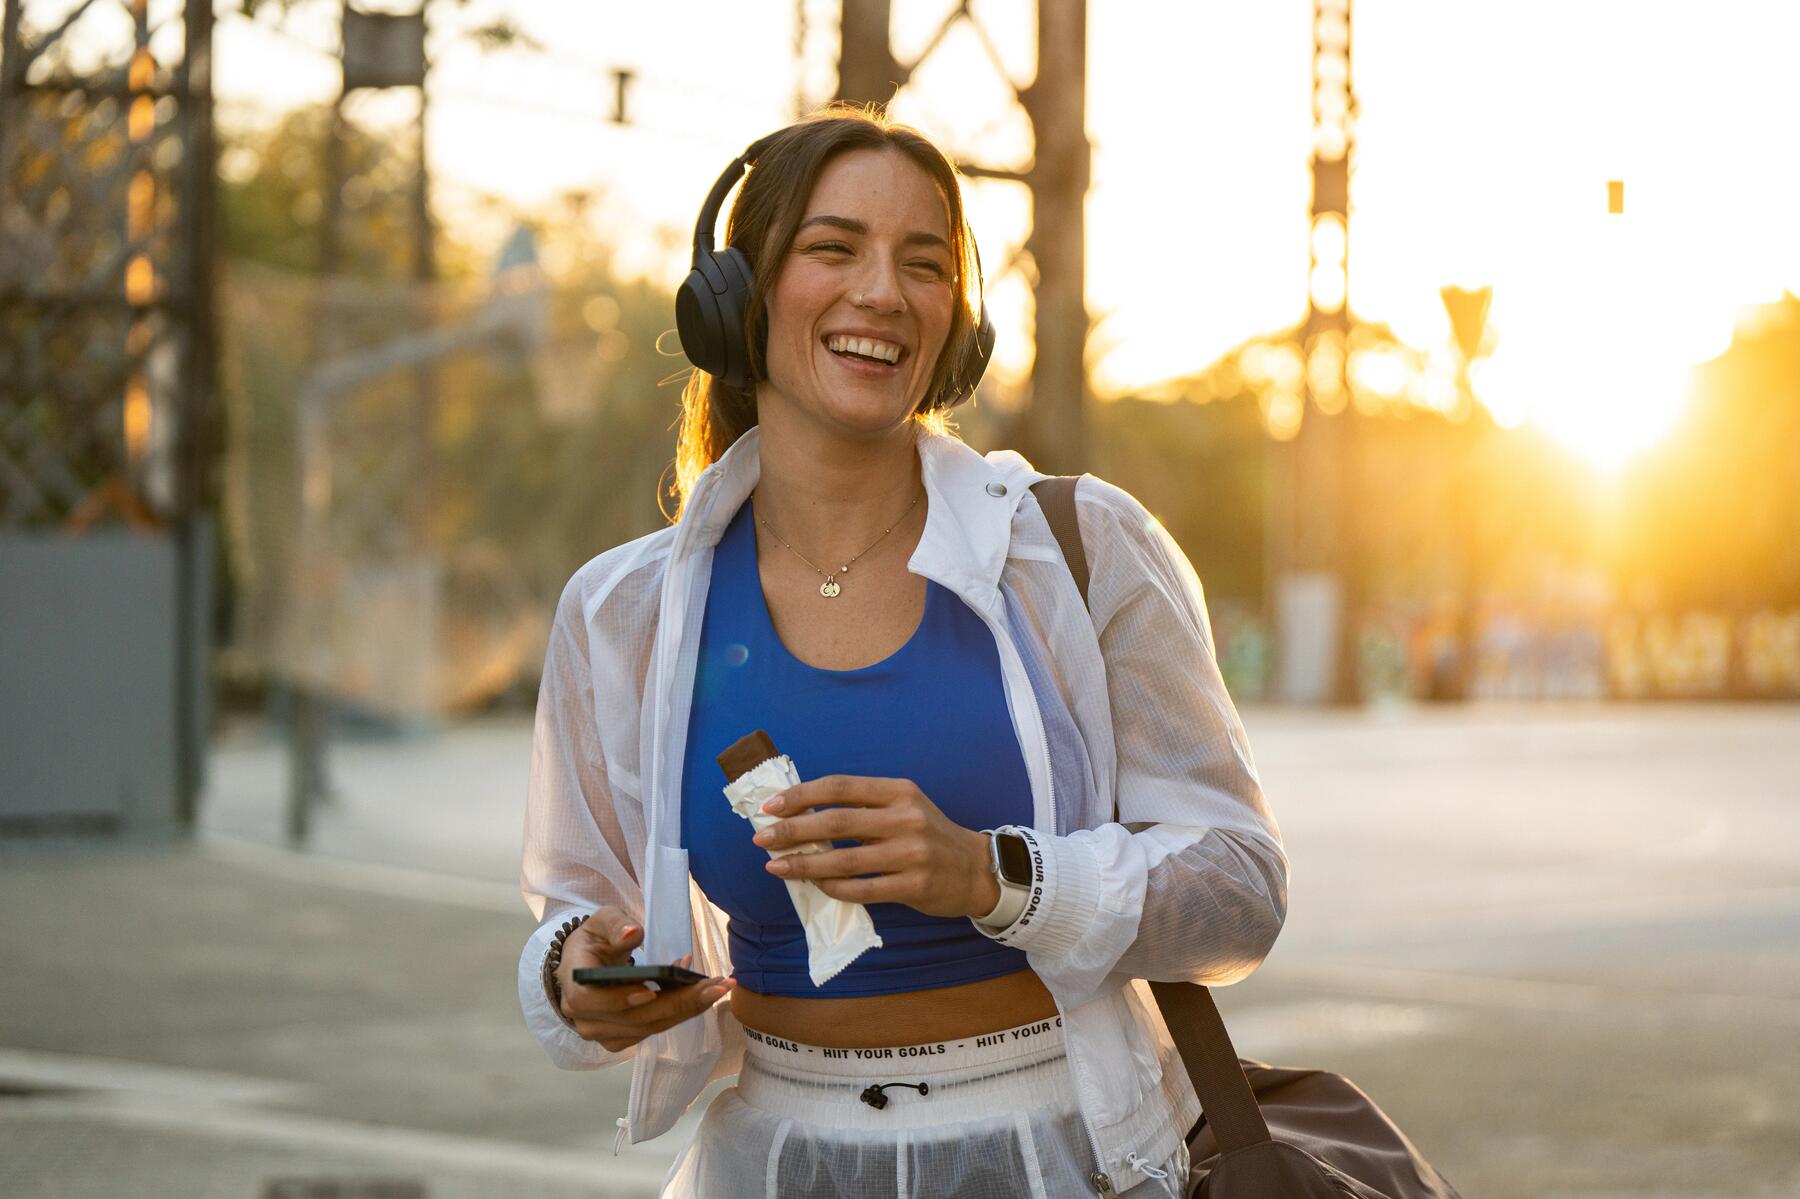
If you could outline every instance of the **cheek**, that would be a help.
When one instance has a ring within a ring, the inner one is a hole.
[[[935,342],[939,353],[947,346],[955,309],[955,300],[948,295],[941,293],[932,297],[928,308],[923,308],[921,312],[928,312],[929,316],[921,322],[925,335]]]
[[[815,318],[823,309],[818,286],[804,277],[804,272],[791,269],[771,292],[768,302],[768,341],[770,358],[774,359],[778,354],[804,354],[808,352],[815,330]]]
[[[791,306],[780,306],[772,296],[768,307],[767,348],[766,356],[768,369],[772,372],[798,367],[808,349],[809,334],[806,322],[796,319]]]

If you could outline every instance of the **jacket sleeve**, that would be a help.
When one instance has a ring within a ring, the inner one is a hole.
[[[1115,744],[1115,821],[1063,835],[1033,834],[1041,888],[1019,921],[996,937],[1028,951],[1033,967],[1062,999],[1078,1002],[1114,972],[1155,980],[1226,984],[1246,977],[1267,955],[1286,917],[1288,866],[1277,826],[1262,793],[1245,732],[1222,680],[1199,578],[1165,528],[1127,492],[1090,476],[1081,477],[1077,508],[1090,567],[1089,602],[1105,672],[1104,679],[1074,680],[1075,685],[1107,687]]]
[[[541,924],[526,942],[519,962],[518,991],[527,1025],[555,1065],[564,1069],[598,1069],[628,1059],[631,1049],[615,1053],[580,1037],[552,1004],[544,986],[541,967],[554,934],[566,919],[612,904],[642,922],[643,900],[605,769],[598,730],[580,573],[564,589],[552,624],[536,711],[525,813],[521,881],[524,898]]]

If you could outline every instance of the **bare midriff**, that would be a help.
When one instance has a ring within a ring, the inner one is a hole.
[[[764,995],[737,986],[730,997],[735,1017],[745,1026],[786,1040],[833,1048],[872,1048],[954,1040],[1009,1028],[1057,1014],[1054,998],[1035,973],[1027,970],[991,979],[940,988],[876,996],[821,998]]]

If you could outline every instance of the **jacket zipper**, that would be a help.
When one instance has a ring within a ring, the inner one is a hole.
[[[1058,834],[1054,774],[1046,727],[1040,703],[1024,667],[1022,656],[1010,630],[1002,623],[1002,630],[1009,642],[1033,704],[1045,781],[1052,835]],[[1095,1167],[1090,1179],[1097,1195],[1105,1199],[1116,1195],[1105,1167],[1099,1146],[1099,1140],[1081,1092],[1083,1082],[1080,1073],[1074,1070],[1071,1059],[1071,1073],[1077,1089],[1077,1106],[1083,1127],[1088,1139]],[[1059,1016],[1067,1027],[1068,1021],[1059,999],[1057,1005]]]
[[[651,876],[656,868],[656,836],[663,814],[660,810],[664,793],[660,753],[647,775],[656,791],[657,801],[648,807],[646,825],[646,857],[644,874],[645,922],[647,927],[652,914],[649,909]],[[637,1121],[647,1075],[656,1067],[654,1058],[646,1059],[639,1053],[634,1053],[626,1116],[616,1122],[618,1130],[614,1139],[614,1154],[618,1154],[621,1138],[629,1138],[632,1124]],[[687,567],[688,553],[677,554],[677,546],[671,546],[663,587],[666,597],[672,581],[681,584],[676,591],[681,611],[686,612],[686,592],[692,572]],[[656,672],[661,682],[658,689],[656,710],[651,713],[652,726],[666,732],[663,714],[669,708],[665,690],[673,671],[665,657],[656,663]],[[659,611],[659,643],[667,644],[662,634],[667,632],[663,618],[665,614]],[[666,653],[679,661],[681,648],[678,642]],[[681,636],[688,635],[684,620]],[[659,747],[663,739],[659,736],[655,742]],[[648,941],[648,926],[644,940]]]

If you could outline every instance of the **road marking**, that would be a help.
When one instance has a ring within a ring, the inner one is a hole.
[[[1646,989],[1638,986],[1613,986],[1421,970],[1340,961],[1266,967],[1257,973],[1272,985],[1331,992],[1341,996],[1360,995],[1406,1001],[1577,1013],[1660,1014],[1672,1011],[1695,1017],[1741,1021],[1748,1017],[1800,1024],[1800,1001],[1790,997]]]
[[[1700,923],[1732,917],[1754,917],[1800,910],[1800,885],[1721,891],[1668,892],[1499,902],[1476,902],[1426,910],[1368,913],[1358,918],[1356,926],[1308,927],[1306,936],[1367,945],[1371,948],[1426,945],[1441,941],[1464,943],[1474,939],[1530,937],[1552,932],[1579,932]],[[1530,879],[1521,879],[1518,890],[1529,892]]]
[[[618,1197],[658,1194],[670,1161],[644,1155],[613,1157],[603,1152],[581,1153],[542,1145],[411,1129],[404,1129],[310,1115],[178,1106],[146,1099],[88,1098],[36,1098],[0,1101],[0,1124],[33,1119],[99,1122],[117,1127],[215,1136],[233,1142],[257,1142],[312,1154],[337,1153],[375,1158],[383,1168],[440,1174],[462,1170],[498,1173],[519,1181],[586,1184]]]
[[[147,1095],[196,1103],[258,1104],[299,1102],[307,1093],[306,1086],[285,1081],[83,1055],[0,1048],[0,1080],[62,1090],[116,1092]]]
[[[1464,1018],[1436,1006],[1334,999],[1257,1004],[1233,1013],[1229,1029],[1234,1046],[1245,1056],[1267,1060],[1319,1044],[1345,1048],[1377,1045],[1426,1036],[1441,1036],[1467,1022]]]
[[[324,856],[316,853],[274,846],[205,830],[196,837],[199,851],[209,859],[289,880],[390,897],[529,918],[519,887],[515,885],[424,870]]]

